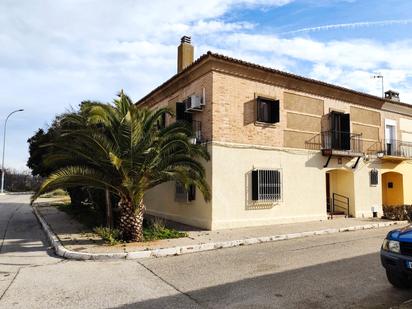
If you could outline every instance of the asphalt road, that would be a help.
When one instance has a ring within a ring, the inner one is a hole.
[[[384,236],[391,228],[351,232],[220,250],[173,257],[148,259],[136,261],[114,261],[108,262],[70,261],[57,258],[48,247],[43,233],[28,205],[28,196],[0,196],[0,308],[292,308],[384,308],[397,307],[412,299],[412,291],[400,291],[391,287],[380,264],[378,251]]]

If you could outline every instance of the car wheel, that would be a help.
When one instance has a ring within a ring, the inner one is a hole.
[[[387,278],[390,283],[397,288],[402,289],[406,289],[411,288],[411,283],[407,276],[401,273],[390,271],[387,270],[386,272]]]

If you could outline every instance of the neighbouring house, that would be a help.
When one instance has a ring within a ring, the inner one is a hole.
[[[177,121],[187,121],[193,125],[195,135],[193,141],[207,145],[212,159],[205,163],[207,178],[212,190],[212,199],[208,204],[194,187],[187,190],[178,183],[170,182],[150,190],[145,196],[148,213],[206,229],[219,229],[327,219],[330,214],[342,214],[354,217],[382,216],[382,205],[412,204],[412,175],[412,106],[399,102],[399,93],[387,90],[385,98],[378,97],[209,52],[193,62],[193,49],[190,38],[184,36],[178,49],[178,73],[136,103],[151,108],[168,107],[176,111],[176,117],[166,117],[164,125]]]

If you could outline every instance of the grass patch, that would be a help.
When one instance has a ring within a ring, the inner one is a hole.
[[[93,229],[94,232],[102,238],[105,242],[106,243],[110,245],[114,245],[118,244],[122,242],[121,238],[121,234],[119,230],[115,229],[111,229],[106,227],[97,227]]]
[[[186,237],[189,235],[185,232],[181,232],[171,228],[167,228],[165,225],[163,220],[158,218],[154,218],[145,222],[143,230],[144,239],[145,241],[149,241],[165,239],[170,239],[177,238]]]

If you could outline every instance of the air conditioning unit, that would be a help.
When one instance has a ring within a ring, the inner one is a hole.
[[[190,96],[184,100],[186,111],[202,111],[203,104],[201,96],[192,95]]]

